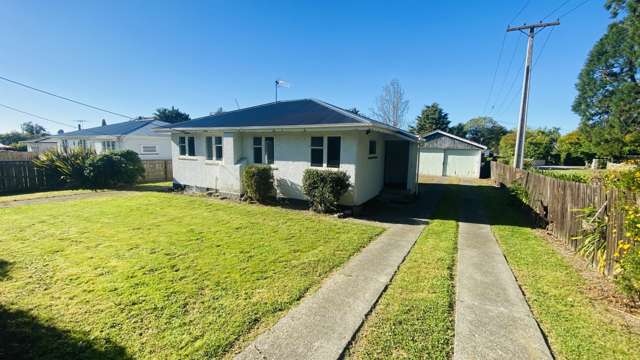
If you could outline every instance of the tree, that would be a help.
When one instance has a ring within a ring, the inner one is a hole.
[[[384,86],[382,94],[376,98],[375,105],[375,109],[370,110],[374,117],[386,124],[401,128],[405,126],[404,118],[408,109],[409,101],[404,99],[404,91],[397,79],[393,79],[390,83]]]
[[[214,114],[215,115],[219,115],[223,113],[224,113],[224,111],[222,107],[219,107]]]
[[[155,119],[166,122],[171,123],[177,123],[190,120],[190,116],[187,114],[172,106],[171,109],[165,108],[158,108],[153,115]]]
[[[47,135],[48,135],[47,130],[42,126],[36,123],[36,124],[33,123],[29,121],[30,122],[25,122],[21,124],[21,130],[32,137]]]
[[[490,117],[477,117],[471,119],[464,124],[464,131],[468,139],[486,146],[494,152],[499,152],[499,147],[500,139],[508,132],[506,128],[498,123],[497,121]]]
[[[459,123],[449,128],[447,132],[451,134],[459,137],[466,138],[467,134],[464,123]]]
[[[420,115],[416,118],[416,122],[415,126],[410,126],[410,131],[422,137],[431,132],[437,130],[447,131],[449,127],[450,122],[448,119],[448,114],[435,102],[424,107]]]
[[[32,136],[21,132],[13,131],[8,133],[2,134],[0,134],[0,143],[6,145],[12,145],[16,144],[21,141],[28,140],[32,138]]]
[[[579,130],[584,143],[585,150],[599,157],[621,158],[627,155],[640,153],[640,85],[637,78],[640,68],[640,1],[609,0],[606,5],[612,16],[618,20],[609,25],[607,33],[594,45],[580,74],[576,86],[578,93],[572,108],[581,118]],[[622,14],[627,15],[622,19],[618,19]]]
[[[533,160],[544,160],[548,162],[556,162],[557,153],[556,146],[560,135],[559,128],[527,129],[525,145],[525,158]],[[515,145],[516,135],[515,131],[510,131],[501,137],[499,144],[499,154],[510,163],[512,162],[515,149]]]
[[[354,114],[359,115],[360,113],[360,111],[355,107],[353,107],[347,110],[348,111]]]
[[[562,165],[584,165],[586,161],[592,159],[594,155],[585,151],[583,144],[584,140],[582,139],[581,134],[578,130],[575,130],[560,137],[557,144],[557,151],[560,156],[560,161]]]
[[[101,126],[106,126],[107,124],[106,119],[102,119]]]

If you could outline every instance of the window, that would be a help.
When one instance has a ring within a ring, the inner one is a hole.
[[[218,136],[216,136],[215,139],[215,159],[219,161],[221,161],[223,157],[223,146],[222,137]]]
[[[206,143],[205,145],[206,151],[206,160],[213,160],[213,140],[211,136],[207,136],[205,139]]]
[[[254,137],[253,140],[253,151],[254,157],[253,162],[257,164],[261,164],[262,162],[262,138],[260,137]]]
[[[180,156],[195,156],[195,138],[191,136],[187,137],[181,136],[178,138],[179,152]]]
[[[184,136],[180,136],[178,140],[179,148],[179,152],[180,156],[184,156],[187,154],[186,143],[186,139]]]
[[[269,164],[273,164],[274,162],[274,138],[272,137],[266,137],[264,138],[265,146],[265,155],[266,163]]]
[[[369,151],[368,149],[369,158],[375,158],[377,154],[377,144],[375,140],[370,140],[369,143]]]
[[[341,137],[327,137],[327,167],[336,167],[336,168],[340,167],[340,161],[341,141]]]
[[[323,167],[324,148],[323,147],[324,141],[323,137],[311,137],[311,166],[318,167]]]
[[[195,138],[191,136],[189,137],[187,137],[187,144],[188,156],[195,156]]]
[[[142,145],[141,148],[141,153],[145,154],[153,154],[157,153],[157,146],[155,145]]]
[[[109,151],[115,151],[116,144],[115,141],[102,141],[102,147],[104,152]]]

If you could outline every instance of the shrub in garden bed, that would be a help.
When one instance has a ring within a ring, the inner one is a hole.
[[[251,199],[261,203],[263,203],[274,196],[276,192],[274,184],[273,170],[271,166],[265,165],[249,165],[244,170],[242,174],[242,181],[245,191],[245,195]]]
[[[312,169],[308,169],[304,171],[303,182],[303,189],[304,193],[309,199],[312,210],[325,213],[338,210],[338,203],[340,198],[346,193],[350,186],[350,176],[343,171],[324,170]]]
[[[69,151],[61,152],[55,150],[43,153],[33,161],[36,167],[43,169],[47,177],[64,187],[75,188],[88,188],[92,189],[105,188],[112,188],[133,185],[144,176],[144,167],[137,153],[130,150],[117,151],[104,153],[99,155],[92,151],[81,149],[74,149]]]

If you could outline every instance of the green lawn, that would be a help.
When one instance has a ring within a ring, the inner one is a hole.
[[[57,190],[37,192],[13,195],[0,195],[0,204],[5,203],[26,200],[31,200],[65,196],[84,194],[98,192],[103,192],[107,190],[104,190],[74,189],[76,190]],[[166,190],[172,187],[172,182],[152,182],[148,183],[141,183],[129,188],[123,189],[123,190],[146,191],[161,191]]]
[[[640,334],[635,333],[617,318],[610,315],[601,302],[590,299],[585,291],[587,284],[583,277],[558,254],[546,240],[538,235],[529,227],[523,212],[516,207],[505,191],[489,188],[482,188],[484,199],[483,203],[487,204],[492,223],[492,228],[516,277],[523,290],[535,316],[549,340],[552,350],[558,359],[640,359]]]
[[[371,314],[365,322],[354,342],[347,352],[348,357],[359,359],[415,358],[436,359],[448,359],[452,352],[454,329],[453,311],[455,301],[453,275],[457,246],[457,222],[453,220],[435,220],[427,226]],[[452,219],[457,215],[453,192],[446,192],[439,208],[434,215],[436,219]]]
[[[0,358],[190,358],[220,358],[254,335],[255,329],[272,323],[331,272],[378,235],[383,229],[362,224],[282,209],[153,192],[141,192],[123,196],[104,196],[81,200],[0,209],[0,340]]]

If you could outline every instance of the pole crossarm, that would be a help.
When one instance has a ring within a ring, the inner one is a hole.
[[[512,27],[510,26],[509,25],[506,31],[508,32],[524,30],[527,30],[539,28],[543,28],[551,26],[555,26],[560,25],[560,21],[553,21],[555,22],[539,23],[527,25],[517,26]]]

